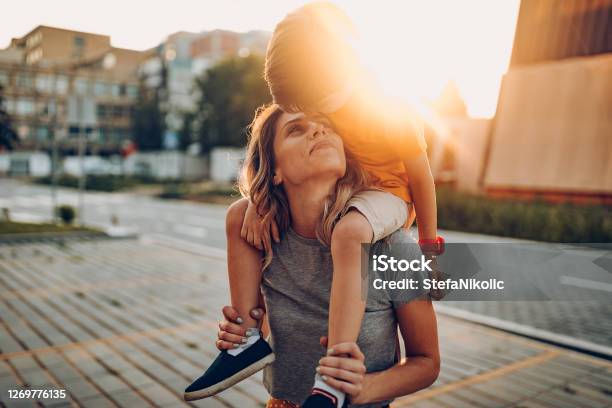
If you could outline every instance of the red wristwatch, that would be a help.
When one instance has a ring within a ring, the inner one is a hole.
[[[422,251],[423,252],[429,254],[441,255],[444,251],[445,247],[445,242],[444,237],[438,236],[434,239],[419,239],[418,243]]]

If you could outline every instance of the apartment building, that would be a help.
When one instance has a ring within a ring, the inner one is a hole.
[[[182,115],[186,112],[193,111],[196,107],[196,101],[199,96],[194,90],[194,84],[197,77],[202,75],[204,71],[226,57],[237,55],[247,56],[251,53],[265,54],[266,48],[271,34],[264,31],[252,31],[245,33],[240,33],[224,30],[215,30],[196,33],[182,31],[169,35],[166,40],[153,49],[147,51],[140,66],[139,72],[148,88],[158,88],[164,105],[166,131],[164,137],[164,146],[171,149],[176,147],[178,143],[178,133],[182,124]]]
[[[38,26],[21,38],[13,39],[9,47],[0,51],[0,84],[3,88],[5,103],[19,137],[19,149],[26,150],[36,149],[50,150],[54,136],[61,152],[70,154],[77,151],[79,135],[85,135],[87,142],[87,151],[96,154],[113,154],[119,151],[123,143],[131,138],[131,111],[138,95],[138,67],[143,57],[143,52],[113,47],[108,36],[45,26]]]

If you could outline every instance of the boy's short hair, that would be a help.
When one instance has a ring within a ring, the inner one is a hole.
[[[285,110],[292,111],[308,111],[319,101],[344,87],[357,68],[358,59],[349,41],[357,35],[355,29],[349,18],[335,5],[325,2],[309,3],[287,15],[276,27],[268,46],[265,65],[265,75],[273,100]]]

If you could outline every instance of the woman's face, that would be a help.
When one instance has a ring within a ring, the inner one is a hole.
[[[275,184],[284,183],[299,184],[314,178],[328,177],[334,181],[344,176],[346,169],[346,160],[342,140],[331,128],[326,119],[307,119],[303,113],[283,113],[277,120],[274,144],[274,151],[276,160],[275,179]]]

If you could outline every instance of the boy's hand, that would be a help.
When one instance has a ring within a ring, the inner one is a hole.
[[[265,220],[257,214],[256,206],[250,201],[249,202],[245,215],[241,232],[241,237],[259,250],[269,250],[271,246],[271,235],[277,244],[280,240],[278,228],[273,218],[274,217],[269,217],[269,221]]]

